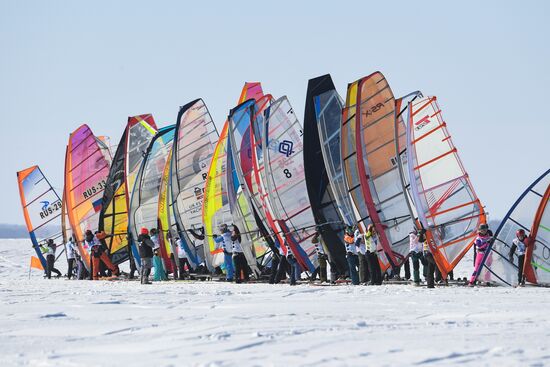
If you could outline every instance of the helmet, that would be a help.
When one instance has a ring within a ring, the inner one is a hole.
[[[487,224],[486,223],[482,223],[482,225],[481,223],[478,229],[478,233],[482,233],[487,232],[489,228]]]
[[[148,235],[149,233],[148,229],[144,227],[142,227],[140,233],[143,235]]]
[[[526,235],[525,230],[520,228],[520,230],[519,228],[516,232],[516,236],[518,237],[522,236],[520,237],[525,237]]]

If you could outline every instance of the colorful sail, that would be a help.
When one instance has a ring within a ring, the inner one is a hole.
[[[82,125],[70,135],[65,162],[65,195],[67,206],[67,211],[72,230],[77,242],[85,266],[90,267],[90,257],[89,250],[84,243],[84,235],[87,230],[94,232],[98,229],[99,216],[102,206],[103,192],[105,188],[110,166],[109,149],[95,136],[86,124]]]
[[[321,143],[321,152],[326,163],[327,174],[334,193],[337,206],[344,224],[348,226],[354,226],[357,222],[354,212],[352,201],[348,193],[342,164],[341,147],[341,135],[343,102],[335,90],[330,90],[314,97],[316,118],[319,126],[318,131]]]
[[[224,263],[223,251],[215,242],[213,238],[214,234],[219,233],[219,225],[231,223],[232,219],[230,211],[228,196],[228,189],[226,180],[227,176],[227,151],[228,121],[226,121],[223,127],[213,153],[205,185],[202,213],[205,233],[205,257],[207,264],[211,269],[220,266]],[[250,99],[258,99],[262,97],[263,93],[260,83],[245,83],[238,104]]]
[[[237,167],[239,162],[234,158],[235,155],[229,134],[227,149],[227,175],[228,199],[232,220],[231,224],[237,225],[241,233],[241,244],[247,262],[256,278],[261,274],[257,264],[255,249],[262,241],[259,229],[258,229],[253,215],[253,211],[249,197],[244,192],[244,185],[239,176]],[[229,123],[229,129],[231,129],[231,123]]]
[[[171,170],[173,155],[173,144],[169,151],[162,174],[159,190],[159,194],[157,210],[158,226],[160,250],[160,254],[164,264],[164,266],[168,273],[172,273],[173,269],[171,260],[174,256],[174,261],[176,260],[175,256],[177,255],[173,246],[173,241],[170,240],[170,219],[171,209],[169,201],[169,194],[171,191]]]
[[[205,258],[203,241],[190,237],[185,230],[192,230],[199,233],[203,226],[202,215],[202,206],[204,195],[205,182],[208,174],[208,170],[218,138],[218,133],[207,107],[202,99],[197,99],[180,108],[176,126],[176,137],[174,143],[174,156],[172,162],[172,179],[171,186],[175,224],[181,240],[192,263],[198,264],[200,258]]]
[[[263,112],[272,101],[272,95],[266,95],[257,100],[252,99],[244,102],[232,109],[229,118],[229,132],[228,137],[231,147],[235,170],[234,174],[228,176],[239,191],[237,195],[238,199],[229,203],[239,204],[231,207],[233,215],[241,216],[247,232],[251,233],[250,240],[253,245],[256,256],[261,264],[265,264],[270,259],[266,256],[269,246],[273,247],[274,243],[267,228],[273,232],[278,232],[269,213],[264,210],[261,197],[261,185],[257,180],[254,170],[254,150],[256,146],[252,130],[254,120],[259,115],[263,115]]]
[[[21,203],[26,224],[34,250],[44,269],[46,269],[46,261],[39,247],[47,240],[51,238],[57,243],[61,238],[61,234],[53,234],[56,230],[51,228],[60,226],[62,211],[62,202],[57,194],[38,166],[33,166],[24,170],[17,172],[17,177]]]
[[[137,162],[141,163],[143,154],[156,131],[156,125],[151,114],[128,117],[128,122],[118,145],[112,161],[102,201],[102,208],[99,219],[99,230],[104,231],[107,236],[104,241],[111,255],[111,259],[114,264],[120,264],[129,258],[130,251],[128,240],[128,206],[132,186],[128,184],[128,176],[132,171],[135,178],[136,169],[130,170],[130,159],[134,168]]]
[[[432,252],[439,268],[444,276],[458,263],[473,244],[478,226],[485,221],[484,210],[474,190],[453,143],[435,97],[424,97],[408,104],[407,154],[409,177],[411,177],[411,192],[421,225],[429,231],[428,237]]]
[[[317,265],[317,254],[311,240],[316,231],[316,225],[309,201],[305,179],[302,133],[303,129],[286,97],[282,97],[274,102],[266,111],[264,143],[265,150],[266,174],[269,195],[273,198],[272,202],[274,214],[280,225],[286,240],[303,269],[314,271]],[[286,251],[285,246],[282,251]]]
[[[510,209],[498,227],[494,234],[494,240],[489,251],[486,251],[482,269],[476,280],[487,282],[493,282],[501,285],[510,286],[518,286],[518,257],[514,254],[512,263],[509,259],[509,253],[512,246],[512,242],[516,236],[516,231],[520,229],[524,229],[527,235],[530,235],[536,216],[538,208],[541,207],[541,202],[550,183],[550,170],[547,170],[522,193]],[[545,249],[542,245],[539,249]]]
[[[265,125],[264,111],[273,103],[272,97],[268,94],[269,103],[262,103],[262,98],[252,106],[254,111],[251,115],[252,117],[250,140],[251,140],[252,154],[253,174],[251,179],[255,183],[253,187],[258,191],[258,196],[260,207],[259,211],[263,214],[262,218],[265,218],[266,228],[266,233],[264,235],[273,253],[280,254],[280,249],[284,242],[284,237],[283,232],[279,224],[275,219],[271,198],[268,194],[267,181],[265,166],[263,141]],[[263,259],[266,263],[270,261],[271,257],[267,256]]]
[[[173,144],[175,129],[175,125],[159,129],[157,133],[151,141],[146,152],[137,175],[129,206],[129,232],[133,241],[136,241],[140,232],[141,228],[152,229],[158,229],[158,217],[159,195],[163,175],[168,157]],[[140,264],[139,255],[133,251],[138,264]]]
[[[306,98],[303,127],[303,138],[304,166],[307,190],[312,211],[331,262],[341,274],[348,268],[344,239],[344,223],[337,198],[338,193],[334,191],[331,182],[335,177],[329,177],[334,167],[329,166],[336,164],[341,177],[340,131],[341,127],[341,111],[331,110],[334,114],[324,121],[330,123],[323,127],[330,129],[331,138],[337,137],[331,140],[332,150],[338,154],[336,158],[328,161],[331,157],[326,155],[324,144],[317,118],[315,106],[315,98],[322,94],[331,92],[336,93],[331,76],[328,74],[309,80]]]
[[[358,81],[357,96],[358,108],[355,115],[357,159],[359,178],[361,182],[361,190],[372,222],[377,229],[382,247],[393,265],[397,266],[401,264],[409,252],[409,232],[414,226],[414,216],[411,212],[406,191],[401,180],[397,158],[396,125],[396,108],[393,94],[383,75],[378,71]]]
[[[550,200],[550,184],[548,184],[537,211],[533,225],[531,229],[527,251],[525,258],[524,273],[528,282],[541,285],[550,286],[550,206],[548,205]]]

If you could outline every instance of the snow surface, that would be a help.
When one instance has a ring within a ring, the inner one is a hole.
[[[28,267],[31,250],[29,240],[2,240],[0,246],[0,366],[24,365],[35,366],[225,366],[233,365],[320,366],[375,366],[414,365],[428,366],[459,365],[539,366],[550,365],[550,296],[548,290],[536,288],[492,288],[442,287],[432,290],[405,285],[365,286],[334,286],[246,284],[240,285],[215,282],[162,282],[147,286],[132,282],[44,280],[40,271],[33,270],[28,280]],[[461,276],[469,275],[471,264],[470,260],[462,265]],[[64,260],[56,265],[66,273]]]

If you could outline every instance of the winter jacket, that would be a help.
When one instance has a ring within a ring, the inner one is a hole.
[[[153,256],[153,249],[155,245],[149,236],[149,235],[140,234],[138,237],[139,249],[139,253],[140,257],[145,258],[152,258]]]

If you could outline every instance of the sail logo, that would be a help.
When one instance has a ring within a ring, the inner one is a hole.
[[[377,112],[383,108],[385,104],[380,102],[366,111],[365,112],[365,117],[371,116],[373,114]]]
[[[89,188],[88,188],[82,193],[84,200],[87,200],[91,198],[91,197],[105,189],[106,185],[106,181],[102,180],[95,185]]]
[[[415,123],[415,130],[417,130],[417,131],[421,129],[425,126],[430,123],[429,116],[427,115]]]
[[[293,147],[294,145],[292,141],[284,140],[283,141],[279,143],[278,150],[281,153],[287,156],[288,158],[293,152]]]
[[[41,211],[39,214],[41,219],[45,219],[49,216],[60,210],[61,210],[62,205],[60,200],[50,204],[48,201],[43,201],[39,203],[45,204],[41,207]]]

